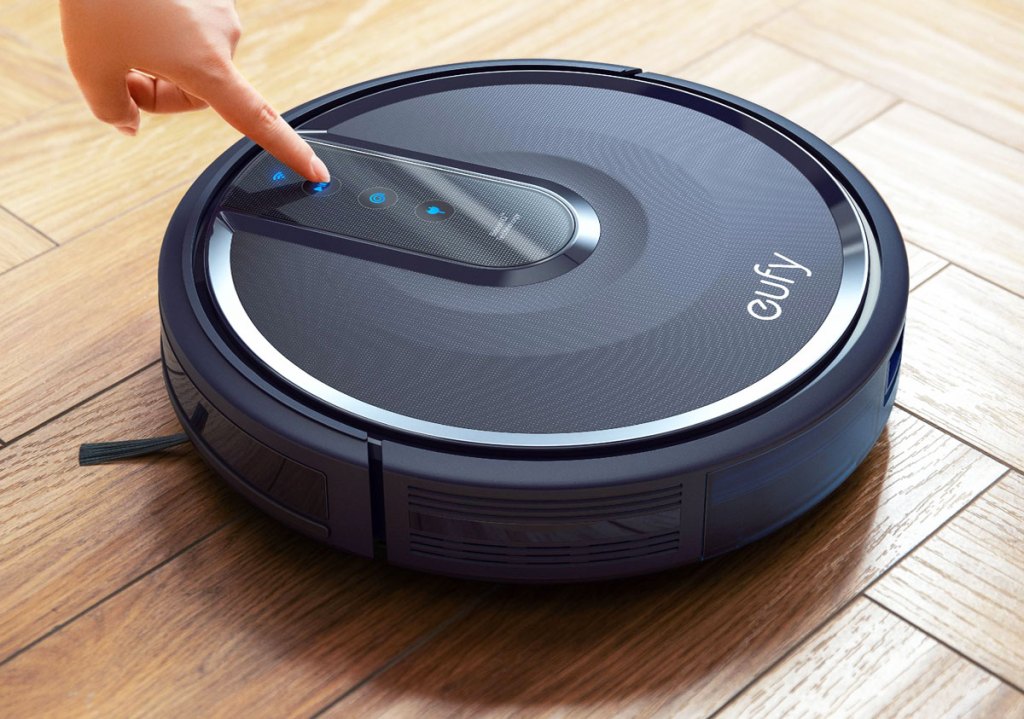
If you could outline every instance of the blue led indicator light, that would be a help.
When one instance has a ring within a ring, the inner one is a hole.
[[[369,195],[368,199],[371,203],[376,204],[381,204],[386,202],[387,198],[386,194],[382,192],[376,192]]]
[[[278,171],[273,174],[272,179],[273,181],[278,182],[283,180],[287,177],[283,171]]]
[[[319,193],[324,191],[329,185],[329,182],[318,182],[311,188],[313,192]]]
[[[451,218],[455,213],[455,208],[449,203],[442,200],[436,199],[434,200],[427,200],[419,204],[416,208],[416,214],[420,219],[431,222],[444,222]]]

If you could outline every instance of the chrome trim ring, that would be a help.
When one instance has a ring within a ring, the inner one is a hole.
[[[473,445],[532,448],[563,448],[602,445],[648,439],[705,425],[754,406],[792,384],[806,374],[842,340],[858,315],[867,285],[869,262],[868,244],[877,242],[861,209],[847,190],[829,169],[794,140],[755,116],[702,95],[701,98],[735,111],[775,132],[808,156],[834,183],[855,215],[858,232],[840,227],[843,266],[839,289],[831,310],[810,340],[795,354],[765,377],[733,394],[699,408],[666,418],[622,427],[566,433],[526,433],[480,430],[421,420],[374,406],[326,384],[304,371],[277,350],[260,332],[242,306],[232,279],[230,256],[233,231],[220,217],[215,220],[208,242],[207,265],[213,296],[226,321],[249,351],[280,377],[298,389],[331,406],[369,422],[429,439],[438,439]]]

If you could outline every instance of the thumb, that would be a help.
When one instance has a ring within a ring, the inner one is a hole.
[[[328,169],[311,148],[230,63],[222,74],[209,76],[196,87],[188,87],[189,92],[201,98],[230,124],[300,175],[313,182],[325,182],[330,180]]]

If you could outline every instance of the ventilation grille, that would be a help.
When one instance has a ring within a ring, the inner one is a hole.
[[[411,553],[426,557],[490,563],[561,565],[620,561],[678,552],[680,539],[681,486],[676,485],[616,495],[546,498],[457,495],[414,486],[408,486],[409,538]]]

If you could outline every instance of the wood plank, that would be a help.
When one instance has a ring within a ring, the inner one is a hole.
[[[864,82],[835,71],[768,40],[750,35],[746,35],[677,72],[679,76],[729,92],[762,105],[794,121],[828,141],[832,142],[873,118],[897,101],[895,97]]]
[[[497,6],[449,1],[409,7],[407,12],[380,12],[371,3],[358,8],[322,0],[285,13],[255,12],[239,54],[241,68],[269,99],[283,109],[342,86],[385,73],[472,57],[578,55],[594,59],[646,64],[654,69],[677,66],[739,33],[785,6],[786,0],[731,1],[696,6],[654,2],[635,7],[608,0],[586,5],[565,1],[542,0]],[[146,117],[138,137],[127,138],[94,121],[81,101],[73,101],[44,114],[36,121],[0,132],[0,164],[16,175],[28,175],[43,166],[62,179],[62,202],[54,204],[51,192],[25,182],[0,189],[0,202],[61,243],[197,174],[238,136],[208,111],[173,117]],[[673,34],[639,44],[628,30],[638,31],[659,22],[694,28],[684,44]]]
[[[1024,687],[1024,476],[1012,472],[1000,481],[932,538],[899,564],[870,590],[870,596],[928,632],[1019,687]]]
[[[455,0],[439,0],[431,4],[405,3],[399,5],[369,0],[339,4],[333,0],[292,0],[288,13],[281,13],[278,0],[246,0],[237,7],[246,33],[239,51],[244,67],[254,34],[275,30],[279,44],[288,45],[295,64],[308,72],[307,61],[321,68],[329,61],[334,79],[332,89],[339,87],[338,74],[347,72],[351,60],[364,64],[367,51],[379,61],[390,62],[395,70],[405,70],[435,62],[448,62],[499,57],[560,57],[635,64],[641,59],[644,69],[666,71],[717,47],[794,4],[795,0],[726,0],[714,3],[682,4],[665,0],[654,0],[641,5],[596,0],[583,4],[567,0],[522,0],[514,4],[466,3]],[[0,27],[14,28],[36,46],[56,57],[63,55],[57,6],[32,0],[16,0],[0,11]],[[685,29],[685,43],[678,32],[650,32],[658,27]]]
[[[1001,474],[1004,467],[916,419],[897,410],[885,438],[848,483],[819,508],[780,533],[734,554],[696,568],[599,586],[511,588],[484,600],[471,614],[424,647],[338,703],[328,714],[333,717],[366,716],[469,717],[510,715],[559,716],[596,712],[634,716],[661,713],[710,714],[775,661]]]
[[[725,714],[1024,715],[1019,694],[911,626],[911,622],[1021,688],[1024,477],[1012,473],[990,488],[1002,465],[899,410],[886,441],[839,494],[796,525],[734,556],[656,577],[585,587],[503,589],[462,615],[486,588],[386,569],[315,546],[251,514],[185,449],[165,459],[86,469],[73,466],[77,442],[172,430],[174,424],[154,367],[84,405],[80,402],[158,357],[155,276],[160,237],[183,186],[237,136],[209,113],[147,120],[140,138],[126,139],[92,120],[66,75],[55,3],[7,0],[0,9],[0,161],[7,177],[37,175],[40,165],[62,180],[61,203],[46,186],[13,181],[0,186],[0,202],[65,245],[21,265],[51,244],[0,209],[0,437],[8,441],[70,409],[0,452],[0,660],[110,595],[103,603],[0,667],[0,715],[309,715],[341,698],[329,715],[404,714],[432,716],[710,713],[766,670]],[[280,109],[353,82],[417,66],[505,56],[577,57],[635,65],[719,85],[779,110],[826,137],[839,143],[889,200],[908,238],[913,294],[900,402],[929,421],[1024,470],[1021,350],[1024,346],[1024,219],[1018,198],[1024,183],[1024,8],[1016,3],[806,1],[753,38],[748,32],[791,1],[697,3],[534,0],[505,4],[295,0],[283,14],[278,0],[244,0],[239,9],[247,31],[238,55],[241,68]],[[988,492],[885,576],[870,592],[906,621],[860,599],[802,645],[801,640],[986,487]],[[135,584],[132,580],[240,513],[242,517]],[[893,94],[910,100],[865,125]],[[42,87],[24,85],[32,64],[43,65]],[[10,124],[40,110],[37,128]]]
[[[414,575],[318,545],[268,521],[236,522],[0,668],[0,714],[6,717],[65,716],[231,716],[258,717],[309,716],[334,696],[345,691],[458,612],[488,586]]]
[[[159,326],[156,287],[157,261],[162,234],[179,194],[163,196],[65,246],[0,275],[0,426],[0,437],[9,441],[159,358]]]
[[[909,281],[909,288],[913,290],[949,264],[947,261],[907,241],[906,246],[910,274]]]
[[[840,142],[837,147],[867,175],[892,209],[907,239],[1020,295],[1024,293],[1024,154],[952,123],[925,110],[904,104],[893,109]]]
[[[193,452],[177,449],[155,458],[91,467],[77,467],[77,446],[83,442],[162,435],[180,431],[165,392],[159,368],[154,367],[0,451],[0,537],[0,655],[0,661],[189,544],[242,513],[241,505],[212,475]]]
[[[331,67],[334,71],[319,73],[325,90],[342,86],[340,79],[355,76],[361,78],[434,64],[479,59],[531,57],[573,58],[630,65],[661,72],[671,71],[734,38],[792,4],[795,0],[728,0],[712,3],[681,3],[659,0],[640,4],[601,0],[581,3],[570,0],[525,0],[514,3],[469,3],[447,0],[426,4],[404,4],[399,13],[374,2],[354,7],[325,0],[304,0],[301,12],[291,12],[286,18],[274,12],[272,24],[252,17],[258,27],[244,39],[243,65],[268,88],[285,90],[283,83],[308,83],[308,66]],[[280,52],[299,53],[307,62],[280,63]],[[292,39],[281,50],[269,49],[284,37]],[[309,38],[308,47],[292,41],[296,37]],[[653,27],[672,28],[670,32],[650,33]],[[249,23],[249,11],[243,6],[243,20]],[[261,57],[277,54],[276,63]]]
[[[81,101],[72,101],[58,106],[27,123],[18,124],[0,133],[0,163],[12,177],[37,176],[39,167],[45,167],[51,176],[60,177],[60,201],[55,202],[53,187],[29,182],[19,182],[0,188],[0,198],[5,206],[58,242],[66,242],[159,194],[194,177],[236,138],[234,131],[210,113],[188,113],[183,115],[147,117],[144,128],[136,138],[126,137],[95,120]]]
[[[59,103],[73,98],[76,91],[70,77],[60,63],[55,62],[44,53],[33,47],[19,37],[0,26],[0,76],[5,80],[0,85],[0,128],[19,122]]]
[[[950,266],[911,294],[897,403],[958,436],[964,438],[1019,469],[1024,466],[1024,365],[1021,360],[1024,349],[1024,299],[992,285],[954,266]]]
[[[760,28],[758,32],[847,73],[860,78],[1019,149],[1024,149],[1024,89],[1019,68],[1024,67],[1024,14],[1012,3],[981,3],[964,0],[937,0],[926,3],[896,3],[886,0],[865,0],[853,4],[844,0],[813,0],[803,3]]]
[[[44,236],[2,208],[0,208],[0,274],[21,263],[47,250],[51,249],[55,246]]]
[[[727,707],[720,717],[812,717],[835,716],[893,717],[1007,717],[1024,715],[1024,695],[868,600],[858,599],[814,636],[794,654],[779,663]]]
[[[53,61],[63,58],[64,52],[60,29],[59,3],[41,3],[36,0],[7,0],[0,10],[0,27],[16,34]]]

